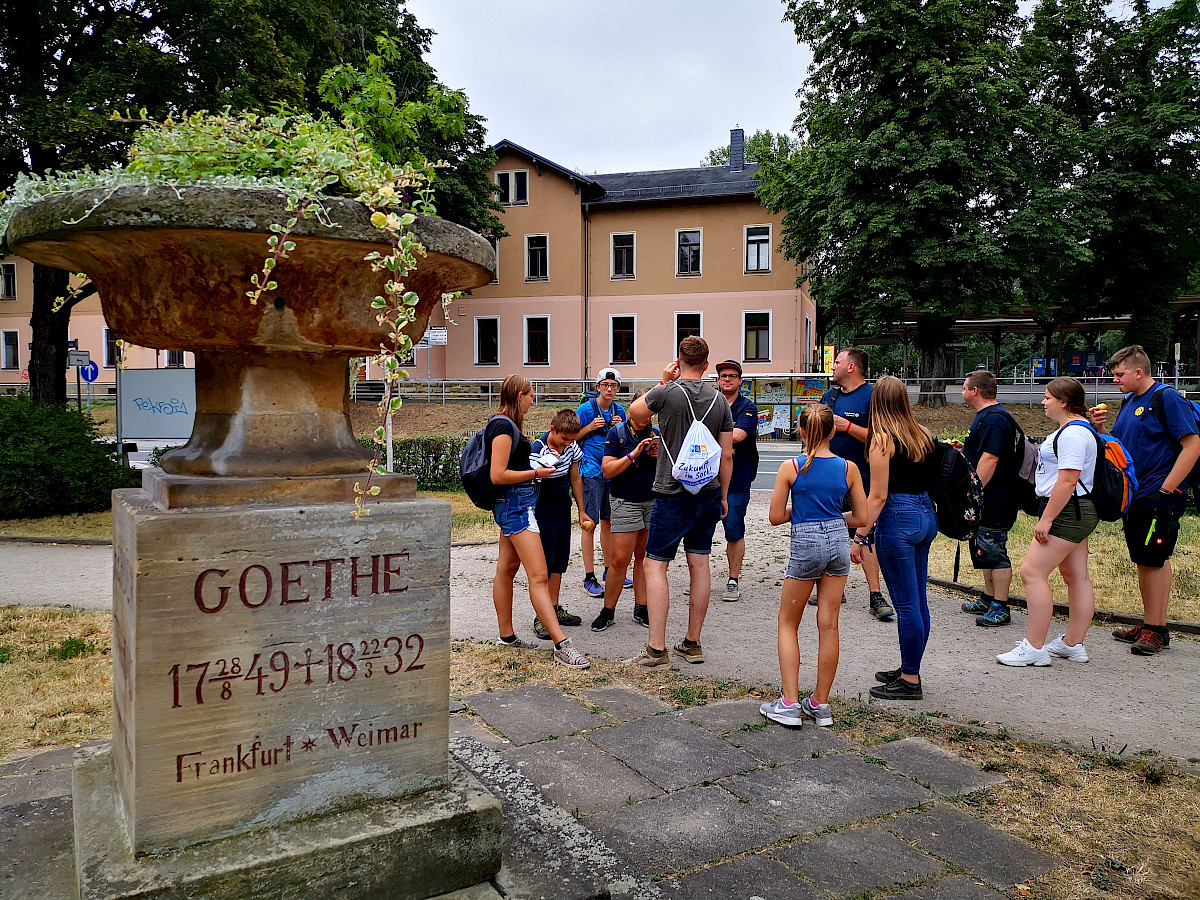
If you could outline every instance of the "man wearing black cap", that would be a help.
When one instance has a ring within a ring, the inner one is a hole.
[[[742,380],[742,366],[737,360],[727,359],[716,366],[718,388],[729,405],[734,424],[733,439],[733,466],[728,495],[728,513],[722,522],[727,544],[728,576],[722,600],[732,603],[740,598],[739,580],[746,547],[745,534],[745,519],[753,480],[757,473],[758,464],[757,435],[758,413],[756,405],[740,391]]]

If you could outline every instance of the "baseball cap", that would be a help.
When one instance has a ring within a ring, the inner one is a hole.
[[[620,373],[615,368],[603,368],[597,375],[596,382],[598,384],[603,381],[608,380],[616,381],[619,385],[623,382]]]
[[[717,364],[715,370],[718,374],[723,369],[732,368],[736,370],[739,376],[741,376],[743,371],[742,366],[738,361],[731,359],[727,359]]]

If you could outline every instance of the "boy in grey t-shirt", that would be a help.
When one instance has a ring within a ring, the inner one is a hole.
[[[670,667],[665,631],[669,602],[667,571],[682,541],[689,560],[690,586],[689,624],[686,637],[673,648],[677,654],[690,663],[704,662],[700,636],[711,593],[711,571],[709,563],[714,529],[726,512],[733,457],[733,422],[728,403],[723,401],[715,387],[701,380],[708,365],[708,344],[702,339],[691,335],[680,342],[678,358],[664,370],[662,383],[630,406],[630,416],[640,419],[657,412],[665,453],[659,453],[654,488],[657,496],[650,522],[644,567],[646,573],[649,641],[639,656],[627,662],[644,667]],[[722,448],[718,475],[693,495],[670,473],[694,418],[702,420]]]

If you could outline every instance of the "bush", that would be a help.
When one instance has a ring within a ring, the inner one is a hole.
[[[25,395],[0,399],[0,519],[41,517],[50,515],[99,511],[110,508],[112,489],[134,486],[140,482],[140,475],[123,466],[112,456],[111,447],[99,442],[96,424],[83,413],[65,406],[37,407]]]
[[[462,490],[459,474],[459,461],[468,439],[464,437],[427,436],[401,439],[393,441],[394,467],[396,472],[416,476],[419,488],[423,490]],[[371,438],[359,438],[359,442],[369,449],[376,448]],[[381,446],[381,462],[385,452]]]

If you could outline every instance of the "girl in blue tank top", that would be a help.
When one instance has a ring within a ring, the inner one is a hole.
[[[783,463],[778,472],[768,517],[772,526],[791,522],[791,545],[778,616],[778,645],[781,680],[781,697],[759,707],[762,716],[790,727],[799,727],[806,716],[822,727],[833,724],[829,696],[838,664],[840,648],[838,626],[841,598],[850,569],[850,531],[866,520],[867,504],[859,467],[833,454],[828,445],[835,429],[832,408],[814,402],[801,411],[799,429],[806,453]],[[810,697],[798,700],[799,666],[798,628],[814,585],[817,591],[818,656],[816,686]],[[850,512],[842,512],[847,495],[850,501]]]

